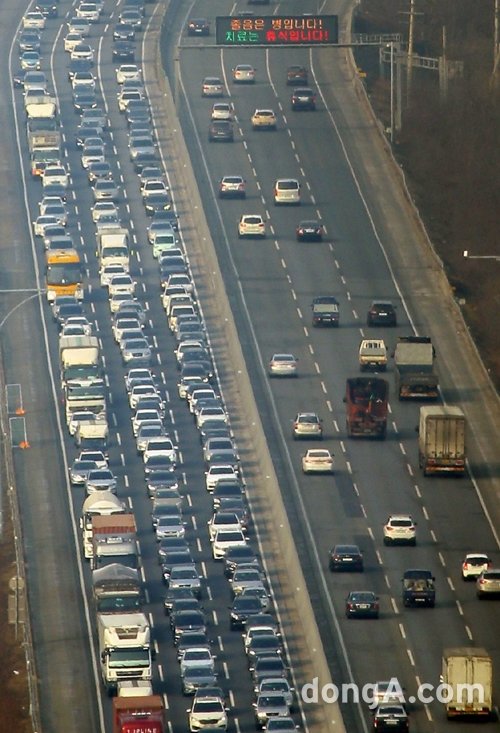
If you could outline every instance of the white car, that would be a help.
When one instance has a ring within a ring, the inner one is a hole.
[[[150,410],[146,409],[144,410],[138,410],[132,418],[132,428],[134,437],[137,437],[138,430],[143,422],[147,420],[152,420],[156,421],[161,422],[160,413],[156,410]]]
[[[248,64],[239,64],[232,69],[233,82],[238,83],[255,83],[255,71],[254,67]]]
[[[136,284],[129,274],[125,273],[126,274],[117,274],[112,276],[109,282],[108,289],[109,296],[113,296],[119,294],[127,294],[133,297],[135,290]]]
[[[95,89],[96,83],[94,75],[89,71],[80,71],[74,73],[71,81],[72,87],[79,86],[83,87],[84,86],[90,89]]]
[[[91,23],[98,23],[100,14],[99,7],[95,3],[91,3],[83,2],[76,10],[76,17],[83,18],[87,20]]]
[[[212,421],[215,420],[219,421],[222,425],[227,423],[227,414],[222,406],[218,407],[217,406],[213,407],[202,407],[196,414],[196,424],[197,428],[201,429],[204,423],[208,420]]]
[[[218,511],[211,518],[207,523],[209,538],[211,542],[214,540],[216,535],[219,530],[234,531],[243,531],[243,528],[236,514],[232,512]]]
[[[66,329],[76,326],[80,327],[82,330],[84,335],[88,336],[92,336],[92,325],[85,316],[72,316],[66,319],[61,335],[65,335]]]
[[[273,196],[275,205],[281,204],[296,205],[300,205],[301,197],[301,189],[299,181],[295,179],[283,179],[285,178],[275,180]]]
[[[313,473],[333,473],[334,467],[334,460],[332,455],[328,449],[308,449],[302,458],[302,469],[304,474]]]
[[[77,32],[69,32],[66,36],[64,40],[64,51],[71,53],[74,47],[78,45],[83,43],[83,38],[81,34]]]
[[[384,544],[387,545],[398,543],[416,545],[416,524],[410,515],[397,514],[389,516],[383,528],[383,536]]]
[[[181,658],[180,663],[180,669],[181,677],[183,676],[188,668],[197,667],[207,667],[212,670],[215,668],[215,659],[209,649],[202,647],[194,647],[189,649],[186,649]]]
[[[211,117],[212,120],[233,120],[234,111],[231,103],[223,102],[218,102],[213,104],[212,108]]]
[[[90,45],[81,42],[75,45],[74,45],[70,52],[70,56],[71,60],[80,59],[85,59],[93,62],[94,56],[94,52]]]
[[[271,358],[268,365],[268,372],[270,377],[298,377],[297,360],[293,354],[279,353],[275,353]]]
[[[145,463],[149,457],[156,455],[164,456],[173,464],[177,464],[177,449],[174,445],[171,439],[166,436],[164,437],[159,437],[150,439],[143,454],[143,459]]]
[[[204,696],[200,697],[196,696],[189,711],[189,728],[191,732],[201,731],[208,726],[223,730],[227,730],[228,720],[227,712],[223,700],[219,697]]]
[[[143,384],[135,384],[131,389],[128,395],[129,401],[129,405],[131,409],[135,410],[139,401],[147,397],[154,396],[158,396],[158,391],[154,384],[148,383]]]
[[[58,217],[51,215],[39,215],[33,223],[34,235],[38,237],[43,237],[45,233],[45,229],[57,225],[59,222]]]
[[[126,272],[122,265],[112,264],[114,265],[106,265],[100,269],[99,273],[100,277],[100,285],[103,287],[108,287],[111,280],[115,275],[122,274],[126,274]]]
[[[463,580],[476,579],[485,571],[492,567],[491,559],[484,553],[474,552],[476,553],[469,553],[466,555],[462,564],[462,576]]]
[[[24,30],[25,29],[32,29],[43,30],[46,24],[46,20],[44,16],[41,12],[36,11],[26,12],[22,20]]]
[[[224,88],[222,82],[219,77],[204,77],[202,84],[202,96],[209,97],[222,97],[224,94]]]
[[[127,80],[142,82],[142,73],[140,68],[135,64],[121,64],[116,71],[116,79],[118,84],[123,84]]]
[[[101,216],[112,215],[118,216],[119,212],[117,207],[114,202],[108,201],[97,201],[93,206],[91,212],[94,223],[98,222]]]
[[[84,450],[80,452],[77,460],[82,461],[87,461],[87,460],[95,462],[97,469],[103,469],[108,468],[108,462],[103,452],[99,451]]]
[[[239,477],[232,465],[216,465],[210,467],[205,473],[206,490],[210,493],[214,491],[219,481],[224,480],[231,480],[239,482]]]
[[[251,118],[251,123],[254,130],[258,130],[267,129],[276,130],[277,126],[277,119],[275,114],[272,109],[256,109],[253,114]]]
[[[240,546],[246,546],[247,542],[244,534],[242,530],[218,530],[212,542],[212,552],[214,560],[221,560],[224,558],[226,553],[229,548]]]
[[[44,187],[51,184],[56,184],[67,188],[69,184],[69,176],[64,166],[57,164],[48,164],[42,174],[42,183]]]
[[[238,225],[238,234],[239,238],[248,237],[258,237],[265,238],[266,234],[266,225],[262,216],[257,214],[243,214],[240,218]]]

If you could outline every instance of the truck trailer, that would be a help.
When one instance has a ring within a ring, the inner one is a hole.
[[[492,679],[493,675],[492,660],[484,648],[464,647],[459,648],[448,648],[443,651],[442,666],[442,683],[448,685],[450,692],[445,704],[448,719],[460,716],[468,716],[487,719],[491,716],[493,711],[492,694]]]
[[[109,516],[93,516],[92,521],[92,534],[93,554],[91,560],[91,569],[94,570],[114,563],[118,563],[134,569],[138,567],[138,551],[136,539],[136,526],[134,514],[116,514]]]
[[[92,585],[93,595],[96,611],[100,613],[133,613],[141,610],[143,600],[142,585],[138,570],[127,567],[118,563],[114,563],[92,572]]]
[[[434,368],[435,351],[430,338],[424,337],[409,336],[399,338],[394,352],[395,370],[395,382],[396,390],[399,400],[413,399],[418,400],[437,400],[439,396],[439,380]]]
[[[126,511],[126,506],[118,497],[110,492],[104,491],[100,491],[89,495],[85,500],[82,509],[80,521],[80,527],[82,531],[82,540],[84,555],[85,559],[90,559],[93,555],[92,530],[92,519],[96,516],[108,516],[119,514],[124,514]]]
[[[348,379],[346,385],[346,396],[344,400],[346,404],[346,429],[349,437],[371,437],[385,440],[387,423],[388,401],[388,381],[375,377],[357,377]]]
[[[465,434],[466,426],[464,413],[459,407],[447,406],[421,406],[420,411],[419,430],[419,465],[425,476],[444,474],[459,476],[463,476],[466,468],[466,455]]]
[[[127,697],[117,697],[113,699],[113,733],[165,733],[164,707],[162,697],[157,695],[151,695],[149,696]]]

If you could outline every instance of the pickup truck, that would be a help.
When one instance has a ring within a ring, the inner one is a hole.
[[[361,371],[370,370],[381,371],[385,371],[387,366],[387,349],[385,343],[382,339],[363,339],[360,344],[358,356]]]

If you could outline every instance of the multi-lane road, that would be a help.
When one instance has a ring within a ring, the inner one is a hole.
[[[465,551],[480,548],[499,558],[493,533],[470,481],[423,480],[416,465],[417,407],[391,401],[390,429],[385,443],[349,442],[345,436],[342,399],[345,378],[357,373],[356,355],[370,299],[384,296],[398,302],[399,329],[383,334],[389,344],[425,322],[417,310],[407,312],[381,246],[399,226],[392,209],[383,220],[372,208],[378,191],[366,190],[356,156],[350,156],[351,133],[344,138],[337,125],[346,123],[331,79],[336,52],[195,49],[175,50],[188,10],[183,7],[172,19],[169,36],[178,64],[183,128],[260,411],[333,676],[338,681],[372,682],[396,675],[412,695],[419,682],[438,683],[442,647],[475,644],[484,646],[499,660],[497,603],[477,603],[473,587],[460,581],[460,562]],[[109,729],[109,702],[102,696],[92,644],[94,624],[88,589],[88,569],[81,560],[77,521],[83,498],[81,489],[70,490],[66,482],[67,463],[75,456],[58,412],[57,335],[47,307],[27,303],[6,321],[4,347],[8,381],[22,384],[31,449],[16,456],[44,728],[51,731]],[[169,426],[181,447],[188,537],[205,583],[204,606],[209,616],[220,679],[229,695],[233,730],[252,730],[250,682],[239,636],[228,631],[229,590],[219,568],[212,561],[204,522],[210,515],[198,437],[184,404],[177,399],[173,343],[160,302],[157,269],[145,240],[146,221],[135,174],[128,159],[126,124],[118,111],[109,32],[118,10],[109,6],[103,23],[92,34],[99,90],[111,123],[107,135],[109,158],[124,193],[120,214],[134,232],[133,273],[139,284],[139,298],[148,308],[148,334],[155,347],[155,367],[168,401]],[[166,696],[170,726],[176,731],[184,729],[186,700],[181,697],[178,669],[161,605],[162,589],[142,471],[131,434],[121,360],[111,334],[108,303],[97,279],[90,191],[73,141],[78,119],[73,108],[60,27],[71,6],[61,2],[59,20],[49,22],[43,41],[44,66],[58,99],[65,140],[66,160],[72,176],[71,230],[83,252],[90,286],[87,309],[102,343],[109,389],[113,443],[110,458],[120,481],[119,494],[130,502],[138,523],[143,566],[158,651],[154,686]],[[34,263],[41,269],[40,243],[32,241],[30,223],[40,198],[40,186],[26,175],[27,152],[20,92],[12,96],[16,113],[5,117],[4,155],[12,174],[3,186],[4,247],[1,252],[5,290],[40,287]],[[316,410],[325,419],[326,443],[336,455],[335,478],[303,477],[300,471],[301,444],[291,442],[290,420],[298,409]],[[209,145],[207,138],[211,101],[200,97],[201,78],[210,73],[223,77],[237,116],[235,144]],[[411,565],[433,569],[439,598],[436,609],[404,611],[400,599],[400,573]],[[285,69],[290,62],[308,65],[319,94],[318,112],[293,114],[289,110],[290,89],[285,86]],[[418,523],[419,541],[416,548],[384,548],[380,530],[389,511],[410,511]],[[337,541],[356,542],[364,550],[366,567],[364,576],[330,576],[327,567],[327,550]],[[342,607],[347,591],[360,588],[376,591],[382,601],[380,621],[345,621]],[[310,325],[310,301],[314,295],[334,293],[341,303],[341,329],[316,331]],[[181,221],[194,222],[190,191],[179,185],[182,167],[175,149],[162,149]],[[292,351],[300,358],[300,380],[268,383],[264,365],[274,350]],[[271,192],[274,180],[282,175],[300,179],[304,197],[300,209],[273,208]],[[238,240],[235,226],[241,213],[257,212],[268,216],[268,237],[264,242]],[[441,731],[445,724],[440,703],[410,706],[414,731]],[[218,202],[214,194],[219,177],[240,172],[248,181],[248,200]],[[328,234],[323,244],[297,244],[293,233],[299,218],[321,217]],[[274,107],[280,121],[277,132],[254,133],[248,120],[256,107]],[[257,67],[257,84],[238,88],[231,83],[231,68],[241,60]],[[366,705],[344,707],[350,730],[367,730],[370,718]],[[200,244],[195,226],[182,229],[187,251],[200,270]],[[229,14],[229,5],[218,1],[215,8],[201,2],[188,11],[193,15]],[[23,9],[5,11],[11,39]],[[232,415],[236,430],[245,428],[245,414]],[[17,47],[12,45],[11,69],[16,70]],[[13,305],[28,295],[5,295]],[[156,5],[146,5],[150,20]],[[17,246],[5,247],[6,237]]]

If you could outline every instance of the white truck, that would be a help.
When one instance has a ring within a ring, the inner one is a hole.
[[[67,384],[64,389],[65,403],[65,413],[68,427],[75,412],[85,411],[94,413],[96,421],[106,422],[107,418],[106,405],[107,390],[103,379],[97,379],[90,384],[86,385],[71,383]]]
[[[100,491],[88,496],[84,502],[80,519],[80,526],[82,533],[82,540],[84,556],[87,560],[93,557],[92,530],[92,519],[96,516],[108,516],[119,514],[124,514],[126,510],[125,504],[115,495],[110,492]]]
[[[61,370],[77,365],[98,365],[99,361],[99,342],[96,336],[82,336],[61,336],[59,340],[59,357]]]
[[[425,476],[443,474],[462,476],[466,469],[466,425],[465,416],[460,407],[435,405],[420,407],[419,434],[419,465]]]
[[[92,521],[92,539],[93,547],[91,561],[91,569],[95,570],[113,563],[118,563],[134,569],[138,567],[138,550],[136,536],[136,525],[134,515],[127,512],[127,514],[116,514],[112,516],[93,516]]]
[[[107,451],[109,431],[108,422],[104,419],[97,419],[95,420],[82,422],[78,424],[74,438],[76,446],[81,450],[92,450],[101,451],[107,456]]]
[[[358,358],[361,371],[369,370],[378,371],[385,371],[387,366],[387,349],[385,343],[382,339],[363,339],[360,344]]]
[[[60,162],[61,158],[61,133],[57,130],[38,130],[28,133],[28,145],[30,153],[30,171],[32,176],[41,176],[47,164]]]
[[[55,98],[42,92],[39,94],[31,94],[26,96],[25,103],[25,110],[28,118],[55,118],[57,111],[57,107]]]
[[[460,716],[472,716],[486,719],[490,717],[493,711],[492,694],[492,679],[493,673],[491,656],[483,648],[465,647],[449,648],[443,651],[441,682],[448,686],[447,694],[446,711],[448,719]]]
[[[99,261],[100,270],[109,265],[121,265],[128,273],[130,265],[129,243],[130,239],[128,229],[122,228],[101,232],[96,234],[96,255]]]
[[[143,612],[128,614],[105,614],[97,613],[97,626],[101,672],[103,683],[109,694],[115,694],[120,681],[137,679],[149,681],[152,677],[151,632],[148,620]]]

